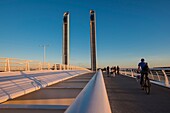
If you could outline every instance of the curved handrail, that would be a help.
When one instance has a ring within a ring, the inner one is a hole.
[[[80,93],[75,100],[68,108],[65,112],[66,113],[111,113],[111,110],[107,94],[103,77],[101,70],[99,70],[93,77],[85,87]]]
[[[157,81],[155,82],[153,83],[158,83],[160,85],[167,86],[165,87],[170,87],[170,68],[151,68],[150,70],[150,74],[149,75],[151,80]],[[120,73],[131,76],[132,77],[139,75],[139,73],[137,73],[137,68],[123,68],[125,69],[121,69]],[[162,82],[161,80],[162,77]]]

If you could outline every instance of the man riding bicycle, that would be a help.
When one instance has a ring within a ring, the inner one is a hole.
[[[140,85],[142,86],[143,81],[144,77],[145,74],[148,78],[148,76],[149,68],[147,63],[143,61],[146,61],[142,58],[140,63],[138,65],[138,72],[142,73],[141,74]]]

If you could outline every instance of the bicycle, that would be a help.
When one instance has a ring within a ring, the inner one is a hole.
[[[146,93],[146,94],[150,94],[150,90],[151,84],[149,79],[148,74],[145,73],[144,76],[142,84],[142,86],[144,89]]]

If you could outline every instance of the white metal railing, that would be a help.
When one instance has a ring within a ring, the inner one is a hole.
[[[157,82],[162,83],[167,87],[170,87],[170,68],[151,68],[150,70],[149,77],[150,79]],[[124,68],[120,70],[120,73],[126,75],[133,77],[137,77],[135,76],[140,75],[140,73],[137,73],[137,68]]]
[[[88,69],[76,66],[69,65],[57,64],[54,63],[54,64],[46,62],[44,63],[39,61],[29,60],[25,60],[13,58],[0,58],[0,72],[4,72],[17,71],[28,71],[43,70],[86,70]]]
[[[75,100],[67,109],[65,112],[66,113],[111,113],[110,103],[109,105],[109,103],[107,94],[103,77],[101,70],[99,70],[93,77],[85,87],[80,93]]]

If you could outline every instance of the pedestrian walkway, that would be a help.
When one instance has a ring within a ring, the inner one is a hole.
[[[136,81],[136,79],[132,78],[122,75],[117,75],[114,77],[107,77],[106,73],[103,73],[107,91],[111,107],[112,111],[112,113],[170,113],[170,89],[166,88],[154,84],[153,83],[151,87],[151,91],[150,95],[146,95],[146,94],[140,87],[139,82]]]
[[[74,100],[81,91],[89,81],[92,77],[95,74],[93,73],[88,73],[63,81],[58,83],[31,93],[25,95],[12,100],[10,100],[1,104],[0,105],[0,113],[64,113],[64,112],[67,108]]]

